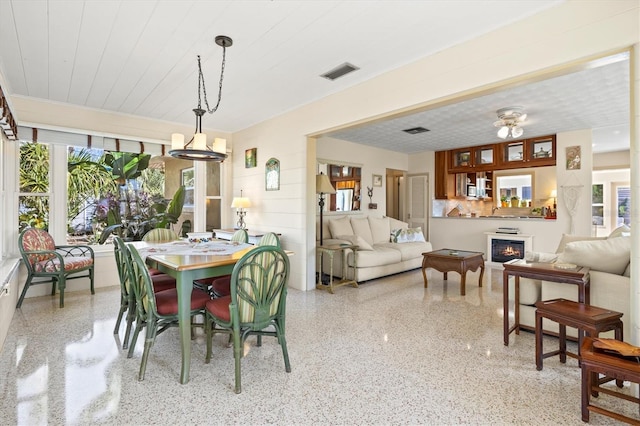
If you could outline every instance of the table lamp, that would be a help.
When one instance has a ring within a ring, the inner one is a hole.
[[[557,190],[555,189],[551,191],[550,197],[553,198],[553,211],[555,211],[557,207],[557,201],[556,203],[557,195]]]
[[[316,175],[316,193],[320,195],[319,199],[320,215],[320,245],[324,244],[323,243],[323,212],[325,203],[324,202],[324,194],[335,194],[336,192],[330,181],[329,177],[321,172],[319,175]]]
[[[242,196],[242,189],[241,192],[240,197],[234,197],[232,201],[231,207],[237,209],[237,214],[239,218],[235,229],[246,229],[246,225],[244,219],[246,212],[244,209],[251,207],[251,203],[249,199]]]

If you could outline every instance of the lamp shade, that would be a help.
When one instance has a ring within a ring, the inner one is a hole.
[[[555,189],[551,191],[550,198],[557,198],[557,190]]]
[[[231,206],[233,208],[247,208],[251,207],[251,204],[250,200],[246,197],[234,197]]]
[[[328,176],[321,173],[322,174],[316,175],[316,193],[332,194],[337,193],[332,185]]]

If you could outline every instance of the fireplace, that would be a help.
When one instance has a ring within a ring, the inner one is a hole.
[[[503,263],[515,259],[524,259],[525,245],[524,241],[496,239],[492,239],[491,246],[491,258],[493,262]]]
[[[532,244],[533,236],[524,234],[507,234],[492,232],[486,232],[487,238],[487,243],[486,256],[487,262],[498,263],[503,263],[513,259],[523,259],[526,253],[533,251]]]

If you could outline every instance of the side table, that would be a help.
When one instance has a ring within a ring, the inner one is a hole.
[[[503,290],[504,328],[503,333],[505,347],[509,345],[509,334],[515,330],[518,335],[520,329],[519,316],[519,285],[521,277],[577,285],[578,289],[578,302],[588,304],[590,304],[589,281],[590,283],[589,268],[579,266],[569,269],[563,269],[558,265],[551,263],[543,263],[527,262],[521,259],[515,259],[503,264],[504,269],[503,274]],[[514,276],[515,281],[514,292],[515,306],[514,319],[515,323],[511,328],[509,325],[509,276]]]
[[[317,245],[316,248],[318,279],[316,286],[317,289],[327,290],[332,294],[334,294],[334,288],[346,285],[351,285],[356,288],[358,287],[358,283],[353,279],[347,279],[347,273],[348,268],[347,261],[346,250],[350,249],[354,251],[354,262],[352,268],[353,275],[355,279],[356,265],[356,259],[355,252],[358,247],[357,245],[345,244],[335,244],[333,245]],[[330,262],[330,276],[328,285],[322,285],[322,258],[325,254],[329,256]],[[334,282],[333,269],[334,257],[338,253],[342,258],[342,277],[340,281]]]

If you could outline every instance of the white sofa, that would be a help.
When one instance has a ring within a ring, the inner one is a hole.
[[[590,304],[596,306],[623,313],[622,320],[624,325],[623,332],[626,341],[630,336],[630,240],[628,236],[629,228],[622,227],[613,231],[609,237],[591,237],[564,235],[556,251],[556,262],[571,263],[590,268]],[[523,328],[535,330],[535,303],[540,300],[549,300],[559,298],[577,301],[577,289],[575,285],[528,279],[522,278],[520,282],[520,322]],[[558,333],[558,323],[544,319],[542,328],[547,332]],[[567,335],[577,337],[577,329],[567,328]],[[603,333],[604,337],[613,337],[613,332]],[[509,294],[513,294],[512,286]]]
[[[346,255],[348,264],[347,277],[361,282],[422,267],[422,253],[432,251],[432,245],[424,239],[422,232],[419,228],[411,229],[408,224],[389,217],[378,217],[358,215],[332,216],[323,221],[323,245],[350,243],[360,246],[355,252],[346,249]],[[341,256],[334,256],[333,274],[337,276],[342,275],[342,261]],[[323,257],[323,270],[326,274],[329,270],[328,257]],[[356,265],[355,276],[353,270],[354,260]],[[397,238],[399,242],[391,242],[392,238]]]

